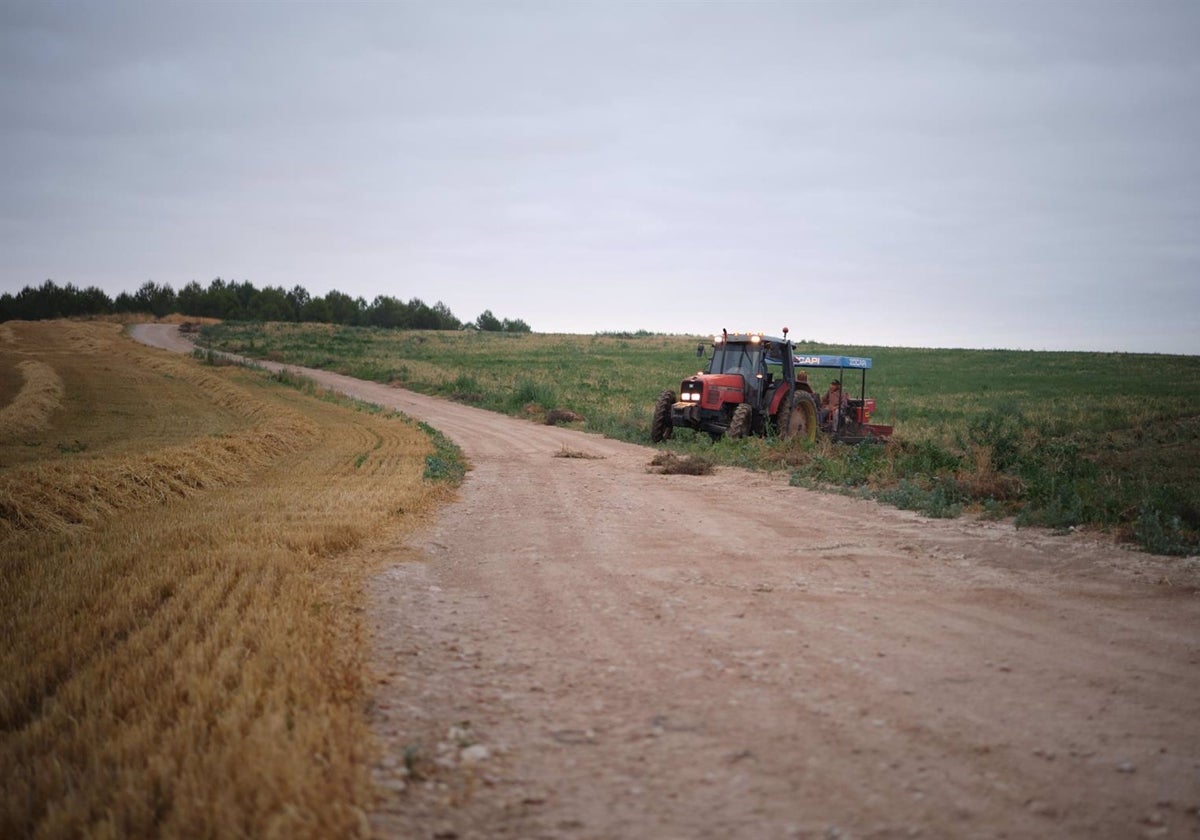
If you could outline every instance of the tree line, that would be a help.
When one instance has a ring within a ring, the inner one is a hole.
[[[531,327],[521,319],[501,319],[487,309],[472,322],[461,322],[441,300],[430,306],[416,296],[407,301],[380,294],[371,303],[335,290],[315,298],[299,285],[290,289],[268,286],[260,290],[247,281],[237,282],[216,278],[205,288],[194,280],[176,292],[169,284],[145,283],[135,293],[122,292],[114,299],[95,286],[81,289],[71,284],[60,287],[49,279],[39,287],[27,286],[21,292],[0,294],[0,320],[33,320],[146,312],[160,318],[173,312],[192,317],[209,317],[223,320],[309,322],[408,329],[457,330],[466,327],[495,332],[530,333]]]

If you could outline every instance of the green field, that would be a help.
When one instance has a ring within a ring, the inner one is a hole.
[[[712,441],[685,431],[661,446],[752,469],[787,470],[793,484],[840,489],[938,517],[968,512],[1063,530],[1085,526],[1099,528],[1161,554],[1194,554],[1200,551],[1200,356],[829,346],[800,343],[797,353],[841,353],[873,357],[867,395],[877,399],[876,421],[897,425],[890,445],[853,447],[772,440]],[[577,426],[615,438],[648,444],[652,405],[658,393],[703,367],[695,348],[709,337],[645,335],[561,335],[410,331],[318,325],[229,323],[204,328],[202,341],[213,348],[385,382],[506,413],[540,419],[551,409],[568,409],[586,418]],[[824,390],[833,372],[812,371],[814,389]]]

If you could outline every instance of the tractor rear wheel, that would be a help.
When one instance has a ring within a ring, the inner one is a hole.
[[[675,392],[667,390],[660,394],[655,404],[651,429],[651,436],[652,442],[657,443],[672,437],[673,433],[673,426],[671,420],[672,407],[675,401]]]
[[[729,438],[738,439],[746,437],[752,433],[753,415],[753,407],[748,403],[741,403],[735,409],[727,431]]]
[[[798,392],[794,396],[788,420],[788,428],[786,432],[781,429],[780,436],[786,438],[797,437],[808,442],[815,442],[818,426],[818,415],[815,401],[812,396],[806,392]]]

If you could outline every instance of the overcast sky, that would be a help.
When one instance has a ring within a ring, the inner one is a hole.
[[[129,3],[0,1],[0,293],[52,280],[131,293],[148,280],[178,288],[218,277],[267,285],[445,302],[464,321],[488,309],[544,332],[768,330],[826,343],[1200,353],[1200,2],[619,2]]]

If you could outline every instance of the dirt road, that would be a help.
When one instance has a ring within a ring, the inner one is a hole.
[[[393,407],[438,427],[462,446],[474,466],[458,498],[420,538],[389,549],[389,564],[370,591],[379,674],[372,714],[386,749],[376,773],[390,795],[371,820],[377,836],[407,838],[1200,837],[1200,561],[1158,559],[1089,538],[1016,530],[1009,524],[930,520],[867,502],[790,488],[784,479],[727,468],[709,477],[661,476],[646,471],[654,450],[509,418],[387,387],[311,370],[308,375],[353,396]],[[171,328],[144,326],[136,335],[161,347],[180,340]]]

